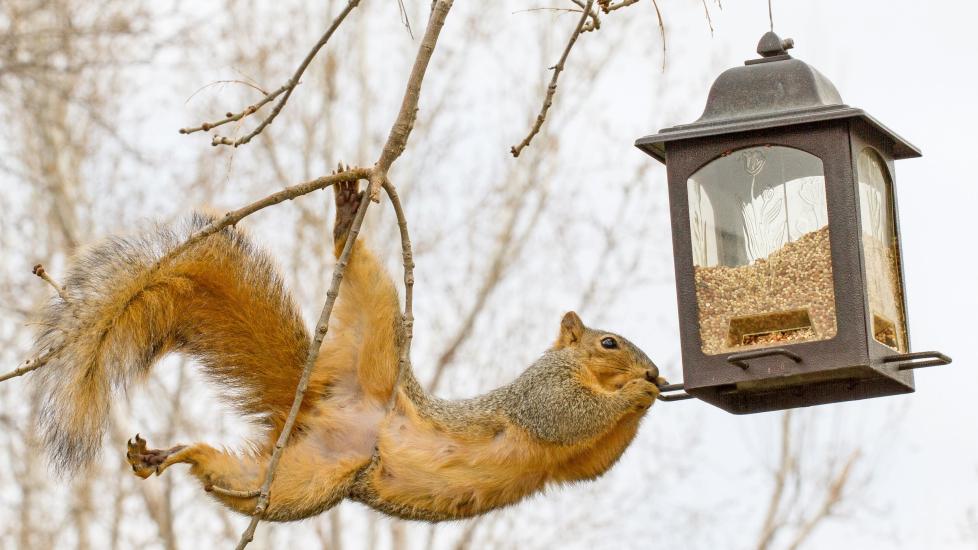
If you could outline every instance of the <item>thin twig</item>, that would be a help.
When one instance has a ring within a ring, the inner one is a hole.
[[[712,20],[711,16],[706,0],[702,0],[702,4],[704,9],[705,14],[711,34],[711,37],[714,33],[714,28],[712,24]]]
[[[184,103],[185,104],[189,103],[196,95],[211,87],[228,84],[240,84],[253,89],[264,95],[270,94],[264,89],[260,87],[257,83],[239,79],[225,79],[223,80],[217,80],[200,87],[187,98]]]
[[[299,82],[301,77],[320,50],[329,40],[351,11],[359,5],[360,0],[350,0],[344,9],[340,12],[326,31],[309,52],[288,81],[281,87],[267,95],[257,103],[236,114],[230,113],[222,120],[211,123],[204,123],[197,127],[180,129],[180,133],[188,134],[200,131],[207,131],[218,126],[242,119],[252,114],[281,95],[268,117],[262,120],[256,128],[241,138],[233,139],[217,135],[212,138],[212,146],[225,145],[236,147],[246,144],[263,131],[278,115],[284,107]]]
[[[240,120],[256,112],[292,87],[291,80],[278,89],[270,93],[266,93],[264,97],[256,103],[247,107],[238,113],[227,113],[226,118],[213,122],[205,122],[196,127],[180,128],[179,134],[189,134],[201,131],[205,132],[228,123]]]
[[[516,14],[536,12],[540,11],[544,11],[574,13],[580,13],[583,11],[579,9],[566,8],[550,7],[536,7],[534,8],[527,8],[514,11],[510,13],[514,15]]]
[[[69,302],[65,287],[57,283],[46,271],[42,264],[36,264],[33,268],[32,273],[46,282],[55,289],[61,299],[65,302]]]
[[[778,513],[781,509],[781,504],[788,478],[795,464],[791,439],[791,410],[782,414],[780,463],[775,477],[775,484],[773,489],[757,546],[757,550],[767,550],[782,525],[778,521]]]
[[[407,221],[399,197],[393,184],[386,180],[383,186],[394,209],[400,232],[405,289],[404,310],[402,317],[402,338],[400,342],[398,375],[388,403],[388,409],[391,409],[395,401],[397,388],[402,384],[405,373],[411,370],[410,350],[413,337],[413,326],[414,322],[413,307],[414,264],[412,246],[410,240]]]
[[[656,12],[661,37],[662,49],[662,71],[664,72],[666,68],[667,40],[666,35],[666,31],[663,18],[657,2],[657,0],[652,0],[653,6]]]
[[[600,29],[600,20],[596,10],[587,10],[590,15],[591,21],[589,22],[583,27],[582,32],[591,32]],[[586,3],[582,0],[570,0],[583,10],[585,10]]]
[[[294,427],[314,366],[319,355],[321,345],[328,331],[330,317],[339,292],[339,287],[367,209],[370,203],[369,196],[364,193],[350,229],[341,254],[335,266],[331,283],[315,332],[313,340],[309,347],[304,367],[296,389],[295,397],[289,414],[276,443],[265,474],[265,478],[250,523],[242,534],[236,550],[243,550],[253,539],[255,530],[269,504],[271,486],[278,463]]]
[[[848,482],[852,469],[860,456],[860,452],[857,448],[850,456],[828,488],[822,504],[818,511],[800,527],[793,540],[787,548],[789,550],[797,550],[810,536],[816,527],[825,519],[831,515],[835,507],[843,499],[843,492]]]
[[[438,388],[443,376],[459,350],[472,335],[472,328],[487,304],[490,296],[498,287],[502,281],[509,266],[520,255],[520,243],[526,242],[525,236],[533,229],[538,215],[546,201],[538,202],[523,235],[517,235],[516,231],[518,219],[529,202],[526,198],[527,191],[535,182],[533,178],[528,178],[522,188],[513,195],[518,202],[513,207],[508,209],[507,215],[500,225],[501,231],[496,241],[495,250],[489,261],[485,274],[472,303],[452,337],[447,339],[448,343],[436,361],[433,374],[427,386],[428,391],[434,393]]]
[[[372,201],[379,202],[380,189],[387,178],[387,173],[392,165],[402,154],[413,128],[417,114],[422,82],[428,65],[447,15],[453,4],[453,0],[437,0],[433,3],[431,15],[411,71],[398,115],[392,127],[369,181],[368,195]]]
[[[412,40],[415,38],[413,32],[408,14],[404,4],[403,0],[398,0],[399,11],[402,22],[408,32],[409,36]]]
[[[0,376],[0,382],[17,377],[21,376],[44,366],[55,354],[57,350],[50,350],[39,356],[28,360],[22,366],[14,370]]]
[[[641,0],[623,0],[617,3],[612,3],[607,1],[603,2],[599,0],[599,4],[602,10],[606,14],[632,5],[637,3]]]
[[[556,92],[559,75],[564,69],[565,62],[591,14],[591,10],[594,0],[587,0],[582,15],[569,39],[567,44],[558,62],[553,68],[553,74],[549,83],[542,107],[536,119],[527,136],[517,145],[511,148],[511,152],[514,157],[518,157],[523,149],[528,146],[534,137],[540,130],[553,103],[553,99]]]
[[[260,496],[261,492],[260,490],[246,491],[241,491],[229,489],[214,485],[208,485],[204,487],[205,492],[212,492],[218,495],[230,497],[246,499],[258,497]]]
[[[369,178],[372,170],[364,168],[351,168],[341,172],[325,176],[286,188],[236,210],[227,213],[219,219],[206,226],[190,236],[182,243],[169,251],[149,269],[154,270],[166,259],[180,254],[198,242],[228,226],[235,225],[247,216],[267,207],[319,190],[340,182],[350,182]]]

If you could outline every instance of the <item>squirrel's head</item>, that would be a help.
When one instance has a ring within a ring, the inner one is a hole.
[[[563,316],[558,337],[553,350],[569,349],[579,356],[589,375],[601,386],[612,391],[621,388],[629,379],[644,378],[660,387],[668,383],[659,374],[658,368],[642,350],[620,335],[601,330],[586,327],[576,313],[572,311]]]

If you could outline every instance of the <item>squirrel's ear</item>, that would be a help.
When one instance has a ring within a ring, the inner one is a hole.
[[[563,347],[574,344],[580,341],[584,333],[585,327],[579,316],[574,311],[569,311],[562,317],[561,325],[556,347]]]

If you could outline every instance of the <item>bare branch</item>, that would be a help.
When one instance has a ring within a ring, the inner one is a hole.
[[[241,138],[231,139],[223,136],[215,135],[212,140],[212,145],[228,145],[234,147],[246,144],[263,131],[278,115],[286,104],[304,72],[321,49],[329,40],[351,11],[359,5],[360,0],[349,0],[344,9],[340,12],[326,31],[309,52],[291,77],[283,86],[268,94],[260,101],[236,114],[229,112],[224,119],[211,123],[206,122],[197,127],[180,129],[180,134],[188,134],[200,131],[207,131],[213,128],[232,122],[240,120],[254,113],[277,97],[281,96],[268,116],[262,120],[256,128]]]
[[[337,183],[355,181],[369,177],[373,170],[362,168],[351,168],[344,171],[314,179],[300,184],[293,185],[234,211],[228,212],[222,217],[193,234],[178,246],[171,250],[149,269],[155,270],[164,259],[180,254],[198,242],[228,226],[234,226],[244,218],[260,210],[330,186]]]
[[[404,311],[402,317],[402,339],[400,343],[399,366],[397,379],[388,404],[388,408],[392,407],[395,397],[397,388],[403,381],[404,373],[411,369],[410,350],[413,337],[413,326],[414,322],[413,309],[414,262],[407,221],[398,195],[394,186],[388,181],[384,181],[384,188],[394,209],[399,226],[402,249],[402,260],[404,269],[405,299]]]
[[[662,49],[662,71],[665,71],[666,67],[667,42],[666,31],[663,18],[657,2],[657,0],[652,0],[653,6],[656,12],[661,39]]]
[[[270,499],[270,489],[279,461],[293,429],[307,389],[313,368],[319,355],[321,345],[328,331],[330,317],[338,294],[341,281],[370,202],[368,193],[364,193],[351,227],[342,252],[335,266],[331,283],[319,320],[316,326],[315,335],[308,351],[304,367],[296,389],[295,397],[289,414],[273,450],[252,518],[248,526],[242,534],[236,550],[243,550],[253,539],[255,530],[267,507]]]
[[[462,321],[435,363],[434,372],[427,386],[428,391],[435,392],[459,350],[472,335],[472,329],[488,302],[489,298],[503,280],[508,267],[519,255],[528,235],[533,229],[546,201],[544,196],[540,197],[531,215],[530,220],[522,235],[516,235],[517,219],[523,211],[523,206],[529,206],[528,201],[521,200],[525,192],[537,182],[529,177],[519,192],[515,193],[517,202],[515,207],[509,209],[506,219],[500,224],[502,229],[496,243],[496,247],[487,267],[484,278],[469,309],[465,314]]]
[[[585,2],[582,0],[571,0],[572,2],[580,7],[582,11],[586,10],[590,17],[591,21],[586,24],[582,29],[582,32],[591,32],[600,28],[600,19],[596,10],[593,9],[587,10]]]
[[[617,10],[623,8],[630,6],[639,2],[641,0],[623,0],[617,3],[613,3],[608,0],[598,0],[598,3],[602,11],[607,14]]]
[[[388,140],[374,169],[368,171],[370,183],[385,187],[395,210],[401,232],[405,273],[405,310],[402,320],[403,336],[399,360],[398,385],[410,365],[410,345],[413,333],[413,255],[411,251],[406,219],[395,189],[387,177],[387,171],[395,160],[402,154],[414,123],[422,80],[442,26],[452,4],[452,0],[438,0],[434,5],[429,22],[410,76],[400,112],[392,128]],[[339,291],[339,287],[353,247],[372,197],[370,192],[365,192],[342,252],[334,270],[333,277],[298,386],[292,408],[274,449],[251,521],[241,536],[237,549],[242,550],[253,540],[256,527],[268,506],[270,489],[279,460],[293,428],[322,342],[328,330],[329,319]],[[392,391],[391,404],[395,397]]]
[[[553,68],[553,74],[549,83],[542,107],[535,121],[528,134],[519,144],[512,147],[511,152],[514,157],[518,157],[523,149],[528,146],[534,137],[540,130],[553,103],[553,99],[557,89],[557,83],[571,50],[582,32],[588,19],[591,15],[591,10],[594,0],[588,0],[584,6],[582,15],[569,39],[567,44],[558,62]]]
[[[280,95],[288,90],[295,88],[290,79],[285,85],[270,93],[265,93],[265,95],[261,100],[254,104],[237,113],[227,113],[226,118],[213,122],[205,122],[196,127],[182,128],[179,131],[180,134],[189,134],[201,131],[205,132],[228,123],[240,120],[260,110],[263,106],[272,101]]]
[[[706,0],[702,0],[702,3],[707,21],[711,32],[711,37],[714,33],[714,28],[712,24],[712,20],[711,16]]]
[[[809,512],[805,506],[794,521],[790,519],[792,509],[799,507],[797,489],[794,499],[784,497],[791,491],[792,483],[800,483],[802,476],[798,469],[798,456],[804,454],[799,442],[794,441],[793,434],[804,431],[803,427],[793,426],[791,421],[792,411],[786,411],[782,417],[780,462],[775,477],[775,483],[766,515],[757,543],[757,550],[766,550],[789,535],[778,536],[791,527],[791,542],[783,547],[792,550],[797,550],[823,521],[831,516],[835,509],[845,498],[844,491],[849,483],[851,473],[861,454],[859,449],[855,449],[842,466],[832,465],[828,466],[827,484],[821,505]]]
[[[452,6],[454,0],[437,0],[433,3],[430,18],[411,71],[398,115],[391,129],[387,140],[371,175],[368,195],[372,201],[378,202],[380,189],[387,178],[387,173],[392,165],[402,154],[415,123],[423,78],[448,13]]]
[[[49,360],[55,354],[57,350],[50,350],[37,357],[27,360],[21,367],[0,376],[0,382],[17,377],[21,376],[46,365]]]
[[[782,414],[780,463],[775,476],[775,484],[768,507],[757,546],[758,550],[767,550],[781,525],[777,520],[788,476],[793,466],[794,459],[792,454],[791,431],[791,410]]]
[[[476,531],[481,525],[483,517],[469,519],[460,537],[456,542],[453,550],[469,550],[472,546],[472,545]]]
[[[830,516],[834,508],[843,499],[843,492],[848,482],[853,467],[860,456],[860,452],[857,448],[850,456],[828,488],[822,504],[818,511],[801,526],[792,542],[787,548],[791,550],[797,550],[809,537],[822,520]]]
[[[412,28],[411,29],[410,19],[404,4],[403,0],[398,0],[399,13],[403,24],[408,32],[409,37],[413,40],[414,36]]]

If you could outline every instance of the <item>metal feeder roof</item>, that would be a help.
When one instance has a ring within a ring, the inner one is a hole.
[[[920,150],[864,111],[844,104],[835,86],[823,75],[805,62],[791,57],[786,51],[794,46],[791,39],[783,40],[773,32],[768,32],[760,40],[757,50],[762,58],[746,61],[744,66],[727,69],[713,82],[703,115],[695,122],[663,129],[658,133],[638,139],[635,145],[661,162],[666,163],[666,143],[686,139],[845,118],[860,118],[892,140],[894,159],[921,157]]]

